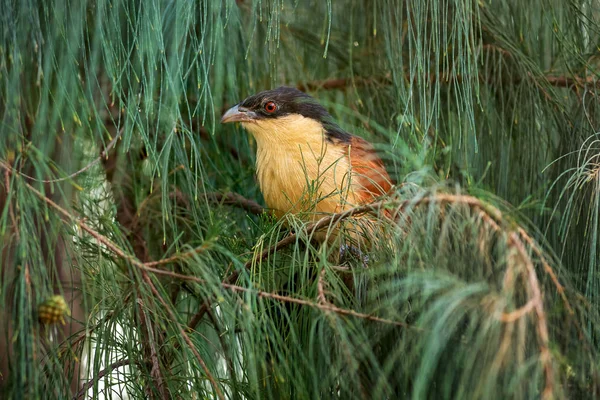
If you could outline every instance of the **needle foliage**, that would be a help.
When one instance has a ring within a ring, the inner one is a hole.
[[[0,398],[169,398],[274,399],[359,398],[465,399],[600,398],[600,81],[600,7],[594,0],[334,0],[146,0],[16,1],[0,0]],[[283,84],[299,87],[321,100],[342,127],[374,143],[396,184],[393,192],[371,205],[309,224],[300,214],[277,221],[265,209],[254,175],[254,142],[239,127],[219,125],[222,112],[248,95]],[[366,223],[367,248],[319,244],[314,237]]]

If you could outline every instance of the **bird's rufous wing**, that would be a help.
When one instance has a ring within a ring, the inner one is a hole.
[[[376,198],[389,192],[392,186],[392,183],[383,163],[376,153],[372,145],[365,140],[357,136],[353,136],[350,143],[349,157],[352,170],[352,184],[355,195],[360,203],[368,203],[372,201]]]

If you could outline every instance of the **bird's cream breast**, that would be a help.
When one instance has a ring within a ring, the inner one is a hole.
[[[323,126],[316,121],[295,114],[284,117],[257,121],[244,126],[252,133],[257,143],[257,175],[260,187],[268,207],[274,209],[279,216],[287,212],[307,212],[326,213],[338,212],[356,203],[350,190],[350,166],[346,146],[334,146],[325,140]]]

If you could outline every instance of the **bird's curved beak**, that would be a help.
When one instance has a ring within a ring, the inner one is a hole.
[[[224,113],[221,119],[221,123],[238,122],[250,122],[254,121],[256,117],[256,113],[244,107],[238,105],[232,107]]]

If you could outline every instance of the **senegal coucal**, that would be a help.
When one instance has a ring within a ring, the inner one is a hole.
[[[281,87],[252,95],[228,110],[221,119],[221,123],[238,122],[254,136],[257,146],[256,168],[259,185],[267,205],[279,217],[287,213],[307,215],[313,220],[321,218],[324,214],[340,212],[359,205],[371,202],[391,189],[391,181],[382,162],[369,142],[344,130],[337,125],[327,110],[308,94],[291,87]]]

